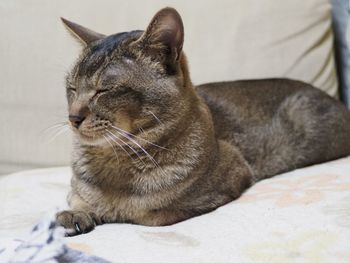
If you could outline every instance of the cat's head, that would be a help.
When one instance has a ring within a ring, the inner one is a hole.
[[[66,83],[69,117],[73,129],[83,144],[97,145],[112,141],[120,143],[131,134],[143,132],[176,120],[187,107],[186,94],[190,83],[185,58],[182,51],[184,36],[184,30],[181,18],[177,11],[172,8],[164,8],[155,15],[145,31],[134,31],[105,36],[62,18],[62,20],[72,34],[83,44],[84,48],[82,53],[76,64],[68,75]]]

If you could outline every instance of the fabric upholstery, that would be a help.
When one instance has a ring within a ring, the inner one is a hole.
[[[181,13],[185,26],[185,44],[184,49],[189,59],[192,78],[195,84],[214,81],[279,77],[293,78],[309,82],[336,97],[337,83],[334,65],[331,23],[331,10],[329,0],[223,0],[219,2],[210,0],[197,1],[179,0],[175,1],[154,0],[150,1],[132,0],[108,0],[94,1],[78,0],[74,1],[66,0],[54,1],[38,0],[34,1],[2,0],[0,4],[0,29],[1,33],[0,50],[0,77],[1,81],[0,112],[0,137],[0,174],[17,170],[68,164],[70,153],[70,136],[66,133],[49,142],[54,135],[53,129],[48,132],[42,132],[48,127],[58,122],[66,120],[66,110],[64,80],[65,74],[79,54],[80,47],[66,31],[59,19],[62,16],[105,34],[137,29],[144,29],[156,11],[165,6],[173,6]]]
[[[260,263],[303,262],[329,262],[346,263],[350,262],[350,156],[343,159],[290,172],[258,183],[247,191],[241,198],[207,214],[170,226],[162,227],[150,227],[128,224],[108,224],[100,226],[90,233],[62,240],[71,248],[103,258],[112,262],[141,262],[145,263],[164,262],[174,263],[199,262],[203,263],[222,262]],[[0,203],[0,249],[9,240],[25,238],[32,226],[57,208],[65,208],[71,173],[70,168],[53,168],[23,172],[7,176],[0,177],[0,200],[7,200]]]

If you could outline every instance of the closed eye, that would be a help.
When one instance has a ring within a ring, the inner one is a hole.
[[[67,87],[67,90],[75,93],[76,92],[76,88],[69,87],[68,89]]]
[[[115,87],[107,89],[100,89],[96,90],[94,95],[93,98],[99,97],[99,96],[104,94],[108,92],[113,92],[114,95],[119,97],[131,91],[131,89],[127,87],[121,86],[123,87]]]
[[[110,90],[108,89],[100,89],[95,91],[97,92],[94,94],[101,94],[106,92]]]
[[[92,99],[95,99],[104,94],[108,92],[109,91],[111,90],[107,89],[99,89],[97,90],[96,90],[94,95],[93,95]]]
[[[67,86],[66,93],[68,97],[69,98],[71,99],[76,97],[77,96],[77,92],[76,88],[68,87]]]

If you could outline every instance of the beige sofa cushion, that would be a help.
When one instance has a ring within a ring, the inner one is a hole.
[[[214,211],[170,226],[152,227],[130,224],[105,224],[86,234],[68,238],[62,240],[68,247],[101,257],[112,262],[135,263],[261,263],[349,263],[350,211],[350,156],[336,161],[296,170],[255,184],[238,199],[223,206]],[[70,168],[52,168],[23,172],[0,178],[0,200],[7,200],[0,203],[0,248],[11,245],[11,240],[27,240],[39,244],[46,241],[47,233],[30,239],[27,235],[36,223],[42,220],[50,213],[54,214],[57,208],[66,208],[66,201],[71,175]],[[0,253],[0,262],[8,262],[4,257],[8,251]],[[54,242],[50,242],[52,251],[59,251],[57,244],[53,249]],[[41,262],[36,257],[29,262]],[[53,238],[58,238],[57,233]]]
[[[113,0],[90,1],[80,0],[72,1],[68,0],[54,1],[39,0],[35,1],[4,0],[0,1],[0,30],[2,34],[0,44],[1,92],[0,101],[0,137],[0,173],[29,168],[67,164],[70,156],[70,140],[68,135],[62,136],[51,143],[47,143],[48,139],[41,131],[56,122],[65,120],[64,74],[78,54],[79,47],[71,38],[59,21],[60,15],[106,34],[135,29],[144,29],[155,12],[165,6],[173,6],[181,13],[185,26],[185,50],[189,59],[193,82],[197,84],[214,81],[256,78],[287,77],[307,81],[335,96],[337,87],[333,58],[330,7],[328,0],[252,0],[190,1],[186,0],[168,1],[161,0],[145,1],[127,0],[129,1]]]

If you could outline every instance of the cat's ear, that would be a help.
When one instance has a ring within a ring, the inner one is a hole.
[[[80,25],[65,19],[61,17],[61,19],[64,24],[70,33],[84,45],[87,45],[97,40],[101,39],[105,37],[105,35],[95,32],[91,30]]]
[[[168,7],[158,11],[151,21],[145,32],[137,42],[141,45],[143,51],[154,57],[158,59],[162,62],[168,64],[172,64],[179,60],[183,45],[184,39],[184,29],[183,25],[182,20],[178,12],[173,8]]]

